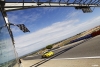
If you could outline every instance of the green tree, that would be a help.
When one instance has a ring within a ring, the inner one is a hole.
[[[45,49],[52,49],[53,45],[49,45],[45,47],[47,48]]]

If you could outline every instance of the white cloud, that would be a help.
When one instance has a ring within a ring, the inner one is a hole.
[[[71,21],[58,22],[51,25],[52,26],[47,27],[40,30],[32,33],[26,36],[26,35],[19,38],[18,36],[18,38],[17,41],[20,43],[20,42],[27,42],[28,44],[32,44],[32,43],[35,43],[44,39],[47,37],[48,38],[48,36],[51,36],[51,35],[57,35],[58,36],[60,34],[61,35],[61,33],[64,34],[61,31],[66,31],[66,32],[71,30],[69,30],[70,24],[72,24],[72,23],[74,24],[75,22],[78,22],[78,20],[71,20]],[[25,40],[24,40],[21,41],[20,38]],[[34,42],[31,41],[33,38]],[[57,34],[57,32],[60,32]],[[25,38],[27,38],[26,40]],[[66,31],[66,30],[68,30]],[[38,38],[40,38],[38,39]],[[74,23],[73,22],[74,22]],[[37,40],[36,40],[37,39]],[[19,41],[18,41],[19,40]],[[29,40],[29,41],[28,40]],[[27,42],[28,41],[28,42]],[[31,41],[31,42],[30,41]],[[29,42],[29,43],[28,43]],[[26,43],[25,44],[26,44]]]
[[[12,13],[14,12],[10,13],[8,13],[8,17],[11,23],[32,23],[40,17],[40,14],[34,13],[36,12],[28,11],[28,14],[27,12],[25,13],[22,11],[15,11],[17,12]]]
[[[12,26],[14,27],[11,27],[12,32],[15,33],[20,32],[20,29],[16,26]]]
[[[52,11],[58,8],[59,7],[43,7],[44,10],[48,11]]]
[[[50,44],[56,42],[65,38],[67,38],[81,32],[94,27],[98,25],[100,25],[100,21],[98,20],[100,20],[100,16],[99,16],[95,18],[92,18],[89,20],[85,22],[83,22],[79,24],[76,24],[80,22],[78,19],[71,20],[59,22],[57,22],[53,24],[52,25],[45,28],[41,29],[37,31],[23,36],[17,37],[16,36],[15,41],[16,45],[15,43],[18,52],[21,53],[25,51],[27,51],[24,53],[26,53],[37,50],[38,49]]]
[[[8,13],[9,22],[11,23],[18,24],[25,24],[25,26],[29,28],[33,26],[35,24],[33,24],[37,19],[41,17],[41,15],[39,14],[28,10],[29,13],[26,12],[26,13],[23,11],[17,11],[13,13],[12,11],[12,13]],[[13,33],[17,33],[17,34],[21,33],[21,32],[19,28],[15,26],[11,26],[11,28],[13,32]],[[28,26],[29,25],[31,26]]]
[[[66,15],[66,20],[71,19],[76,19],[77,17],[78,16],[82,13],[79,11],[72,10],[71,12],[69,9],[68,13],[70,14]]]

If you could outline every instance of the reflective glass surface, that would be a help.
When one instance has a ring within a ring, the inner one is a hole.
[[[16,51],[15,53],[14,48],[12,43],[11,38],[8,31],[7,27],[5,27],[5,22],[1,12],[0,13],[0,67],[18,67],[18,64],[15,63],[17,63],[16,58]]]

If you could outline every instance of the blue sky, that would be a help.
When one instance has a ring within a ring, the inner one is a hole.
[[[12,23],[18,24],[21,23],[25,24],[27,27],[31,32],[29,33],[24,33],[18,29],[19,28],[13,26],[11,27],[14,35],[15,43],[16,48],[19,55],[20,56],[37,50],[46,46],[47,45],[54,43],[63,39],[67,38],[76,34],[92,28],[96,26],[100,25],[100,12],[99,14],[100,9],[99,8],[95,8],[95,10],[91,13],[84,13],[80,10],[76,10],[72,7],[43,7],[39,8],[34,8],[22,10],[14,11],[6,13],[8,14],[9,21]]]

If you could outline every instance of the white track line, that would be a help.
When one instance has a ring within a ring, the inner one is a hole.
[[[69,60],[80,59],[100,59],[100,56],[95,56],[91,57],[82,57],[70,58],[64,58],[52,59],[53,60],[67,60],[71,59]]]
[[[95,67],[98,67],[100,65],[95,65],[97,64],[91,66]]]

